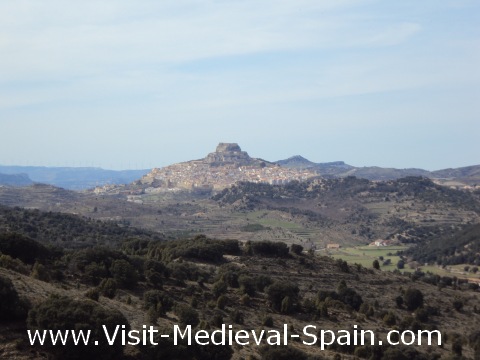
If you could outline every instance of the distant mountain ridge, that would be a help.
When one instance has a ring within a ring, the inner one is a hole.
[[[427,177],[442,185],[460,187],[480,185],[480,165],[432,171],[413,168],[401,169],[372,166],[358,167],[339,161],[315,163],[300,155],[296,155],[286,159],[273,162],[258,158],[252,158],[235,143],[219,143],[215,151],[200,159],[174,164],[161,168],[138,170],[109,170],[91,167],[79,167],[0,166],[0,185],[15,186],[27,186],[37,183],[43,183],[71,190],[82,190],[110,185],[136,184],[143,188],[148,187],[174,189],[222,189],[239,181],[263,182],[278,185],[294,180],[305,180],[313,177],[338,178],[353,176],[374,181],[393,180],[409,176],[418,176]]]
[[[0,173],[5,176],[5,182],[9,175],[11,180],[16,183],[4,184],[5,185],[26,186],[31,185],[35,182],[48,184],[72,190],[82,190],[106,184],[124,184],[129,183],[139,178],[151,170],[106,170],[101,168],[87,167],[52,167],[30,166],[6,166],[0,165]],[[0,174],[0,184],[4,183],[3,182]],[[15,176],[16,181],[10,176]]]
[[[287,159],[275,161],[275,163],[283,167],[294,169],[309,170],[315,171],[319,176],[328,177],[339,177],[354,176],[360,178],[377,181],[382,180],[393,180],[409,176],[420,176],[427,177],[445,185],[475,185],[480,184],[480,165],[471,166],[452,169],[444,169],[431,172],[423,169],[411,168],[402,169],[392,168],[384,168],[375,166],[363,167],[357,167],[349,165],[342,161],[329,162],[325,163],[315,163],[299,155],[295,155]]]
[[[6,174],[0,173],[0,185],[13,186],[26,186],[33,185],[34,183],[29,177],[28,175],[23,173],[19,174]]]

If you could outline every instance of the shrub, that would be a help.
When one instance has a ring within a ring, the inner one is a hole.
[[[114,298],[116,294],[117,286],[115,280],[114,280],[110,278],[106,279],[103,279],[99,285],[99,289],[102,295],[109,298]]]
[[[268,298],[271,302],[272,306],[275,310],[280,311],[282,307],[282,303],[286,297],[289,297],[289,302],[290,300],[292,306],[298,301],[299,290],[298,286],[292,283],[283,281],[276,281],[266,289]]]
[[[0,320],[12,320],[21,318],[25,318],[27,313],[25,304],[19,299],[18,294],[12,283],[10,279],[0,276]]]
[[[144,309],[148,309],[152,307],[159,310],[159,304],[161,308],[160,314],[163,315],[168,311],[172,309],[175,303],[173,299],[169,295],[162,291],[156,290],[151,290],[145,292],[143,296]]]
[[[268,315],[269,316],[265,316],[265,318],[263,320],[263,325],[269,327],[273,327],[274,323],[272,316]]]
[[[7,234],[0,234],[0,252],[9,255],[14,258],[18,258],[23,262],[27,264],[33,264],[37,260],[42,260],[46,259],[51,255],[49,250],[46,247],[34,240],[16,233],[9,233]]]
[[[174,309],[174,311],[182,325],[190,325],[194,328],[199,322],[199,317],[197,311],[191,307],[186,305],[181,304],[177,304]]]
[[[453,302],[453,306],[455,310],[459,312],[463,309],[464,303],[461,299],[455,299]]]
[[[108,277],[109,273],[104,263],[101,263],[93,262],[86,265],[85,264],[84,271],[84,275],[85,281],[89,283],[94,285],[98,285],[100,282],[102,278],[104,278]]]
[[[15,258],[12,258],[11,256],[3,254],[0,253],[0,267],[6,268],[22,274],[27,275],[30,273],[30,269],[19,259]]]
[[[345,286],[346,287],[339,287],[338,292],[338,300],[342,301],[343,303],[348,305],[352,307],[354,310],[358,311],[363,302],[363,300],[361,296],[353,289]]]
[[[388,326],[392,326],[396,324],[396,317],[394,313],[390,311],[383,317],[383,322]]]
[[[258,291],[263,292],[267,286],[271,285],[273,282],[273,280],[269,277],[265,275],[261,275],[254,277],[254,280],[256,288]]]
[[[256,284],[255,279],[249,276],[245,275],[240,275],[238,279],[238,282],[240,286],[241,291],[243,294],[247,294],[250,296],[254,296],[256,291]]]
[[[345,273],[350,273],[350,269],[347,262],[341,259],[337,259],[335,262],[339,270]]]
[[[238,310],[236,308],[230,315],[231,320],[235,323],[241,325],[244,323],[244,314]]]
[[[300,255],[303,251],[303,247],[300,245],[296,244],[292,244],[290,248],[290,251],[295,254],[298,255]]]
[[[47,282],[51,281],[50,280],[50,276],[45,266],[39,262],[35,262],[32,269],[31,276],[36,279]]]
[[[218,297],[216,305],[218,309],[219,309],[223,310],[225,307],[227,303],[228,299],[225,295],[222,295]]]
[[[123,352],[123,348],[121,344],[121,337],[117,336],[114,345],[109,345],[105,339],[105,333],[102,325],[106,326],[111,337],[117,327],[125,324],[125,329],[129,331],[129,325],[126,319],[120,312],[104,308],[96,302],[88,300],[79,301],[64,297],[52,297],[29,311],[27,323],[29,329],[47,330],[52,329],[64,331],[74,329],[77,331],[82,330],[86,331],[91,329],[91,339],[88,346],[81,343],[75,346],[71,337],[67,340],[67,345],[63,346],[53,346],[47,337],[42,349],[47,348],[57,359],[83,359],[87,358],[98,359],[105,359],[120,358]],[[93,340],[98,340],[98,345],[93,345]]]
[[[226,283],[224,281],[220,280],[213,284],[212,291],[213,294],[215,298],[217,298],[222,295],[224,295],[227,291],[228,287]]]
[[[247,242],[247,252],[253,255],[259,256],[270,257],[279,257],[284,258],[289,256],[288,249],[287,245],[282,242],[258,241],[253,242]]]
[[[132,289],[136,286],[138,279],[138,274],[135,268],[127,261],[123,259],[113,260],[110,271],[118,286],[122,288]]]
[[[422,292],[420,290],[412,288],[410,288],[405,291],[404,297],[403,295],[405,305],[409,311],[413,311],[420,307],[422,307],[424,301]]]
[[[100,293],[98,289],[96,288],[91,288],[85,293],[85,297],[86,297],[94,301],[98,301],[100,296]]]
[[[247,294],[244,294],[240,299],[240,303],[245,306],[249,306],[251,301],[251,297]]]

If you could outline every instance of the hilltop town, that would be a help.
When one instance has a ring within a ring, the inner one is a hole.
[[[261,159],[252,158],[235,143],[220,143],[217,147],[215,152],[208,154],[205,158],[171,165],[163,168],[156,168],[139,180],[136,184],[151,188],[162,189],[209,190],[221,190],[238,182],[245,181],[257,183],[266,183],[276,185],[286,184],[294,180],[303,181],[318,175],[313,171],[306,169],[289,169]]]

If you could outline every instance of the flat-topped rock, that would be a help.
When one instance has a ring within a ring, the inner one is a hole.
[[[240,146],[236,143],[219,143],[216,149],[216,152],[241,152],[241,150]]]
[[[249,156],[247,152],[241,150],[240,146],[235,143],[220,143],[217,147],[215,152],[208,154],[204,161],[212,166],[220,166],[229,164],[244,165],[249,165],[257,162]]]

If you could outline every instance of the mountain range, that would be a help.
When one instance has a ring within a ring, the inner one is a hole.
[[[10,166],[0,165],[0,185],[19,186],[28,186],[34,183],[42,183],[73,190],[82,190],[108,184],[122,184],[129,183],[139,178],[149,172],[149,170],[109,170],[93,167],[54,167],[32,166]]]
[[[433,171],[414,168],[399,169],[373,166],[359,167],[347,164],[343,161],[315,163],[299,155],[273,162],[251,157],[235,143],[220,143],[214,152],[201,159],[178,163],[161,168],[138,170],[123,170],[119,171],[90,167],[50,167],[28,166],[0,166],[0,185],[17,186],[27,186],[36,183],[44,183],[72,190],[81,190],[108,185],[115,185],[135,183],[144,187],[175,189],[206,189],[219,190],[232,185],[239,181],[263,182],[278,185],[294,180],[304,180],[315,177],[338,178],[353,176],[374,181],[393,180],[408,176],[418,176],[427,177],[442,185],[460,187],[480,185],[480,165]]]
[[[415,168],[398,169],[396,168],[386,168],[374,166],[364,167],[357,167],[349,165],[342,161],[329,162],[323,163],[315,163],[299,155],[283,160],[276,161],[275,163],[286,168],[306,170],[313,170],[319,175],[325,177],[340,177],[353,176],[375,181],[384,180],[392,180],[408,176],[423,176],[437,181],[442,184],[457,186],[461,184],[468,185],[474,185],[480,183],[480,165],[431,171]]]

